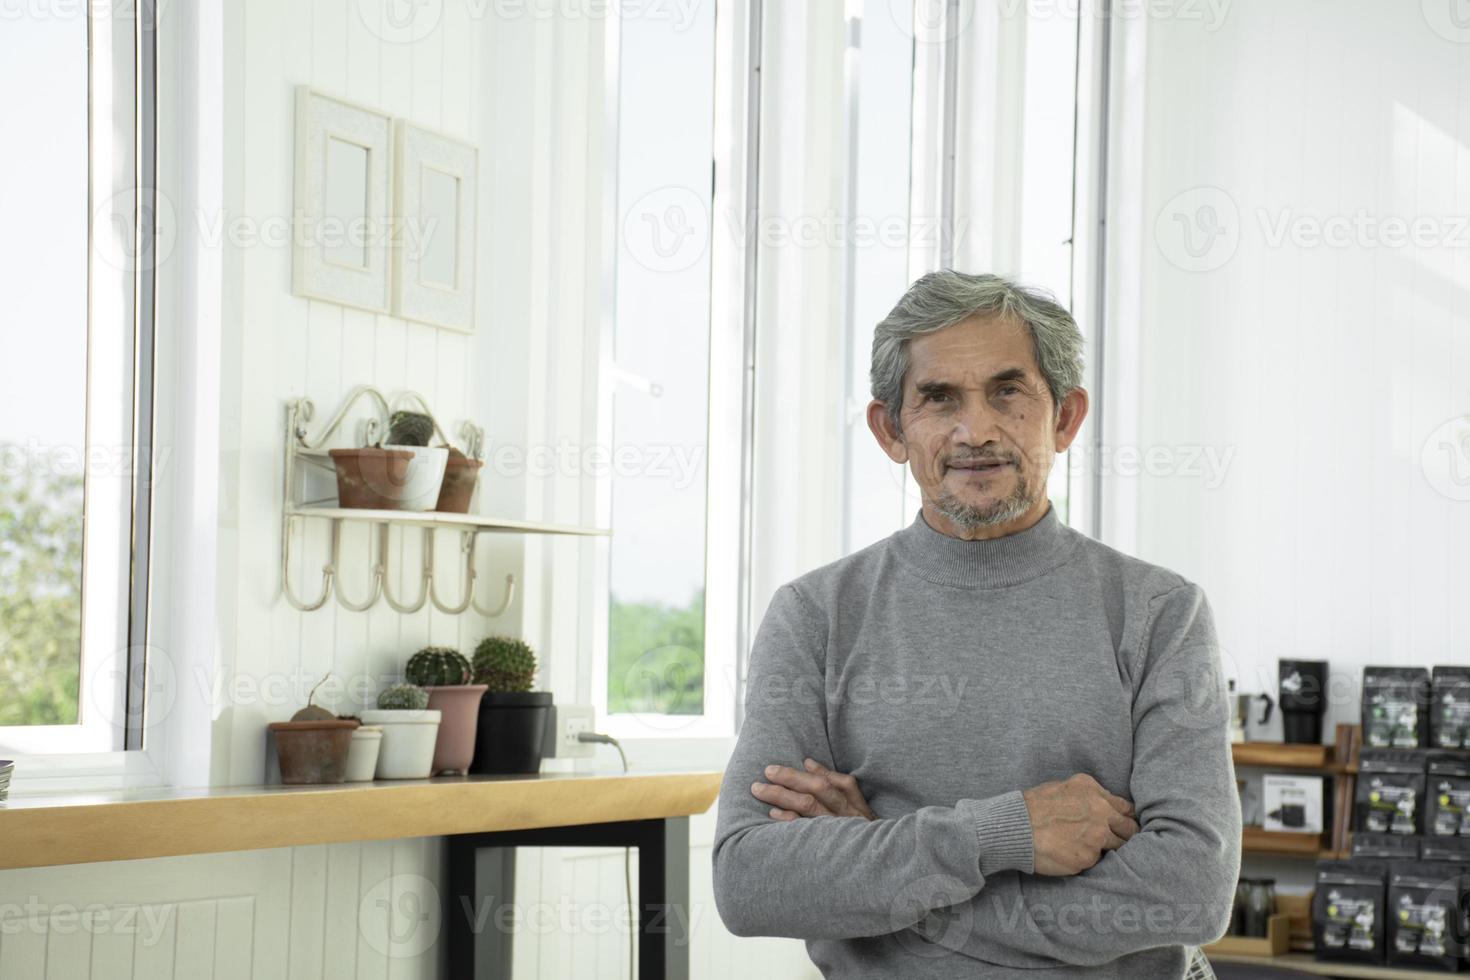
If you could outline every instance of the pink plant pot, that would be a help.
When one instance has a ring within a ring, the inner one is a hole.
[[[439,710],[442,716],[432,764],[432,772],[436,774],[447,772],[466,773],[473,759],[481,698],[488,686],[483,684],[447,686],[430,686],[425,688],[429,695],[429,710]]]

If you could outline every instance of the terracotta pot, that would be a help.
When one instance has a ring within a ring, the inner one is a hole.
[[[435,510],[439,512],[460,513],[468,513],[479,472],[483,465],[483,460],[460,456],[451,456],[448,461],[443,482]]]
[[[446,772],[467,773],[474,755],[481,697],[488,688],[483,684],[448,686],[430,686],[425,688],[429,695],[429,708],[441,712],[441,720],[431,770],[436,774]]]
[[[335,468],[338,490],[339,506],[345,508],[399,510],[414,454],[410,449],[389,450],[375,447],[328,450]]]
[[[534,773],[539,771],[542,759],[546,725],[553,700],[552,692],[533,691],[529,692],[486,692],[480,702],[480,716],[476,739],[475,752],[470,771],[479,774],[502,773]]]
[[[361,724],[356,720],[331,719],[327,720],[271,723],[268,727],[275,737],[283,784],[299,784],[341,783],[345,780],[347,759],[354,730]]]

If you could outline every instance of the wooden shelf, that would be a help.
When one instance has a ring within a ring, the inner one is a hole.
[[[459,834],[688,816],[705,812],[717,797],[722,774],[716,771],[628,774],[557,773],[503,776],[466,776],[325,785],[136,790],[53,797],[13,797],[0,807],[0,870],[340,842]]]
[[[430,528],[453,529],[478,532],[588,536],[608,536],[612,532],[606,529],[485,517],[481,515],[418,511],[379,510],[317,506],[301,506],[286,509],[287,517],[309,517]]]
[[[1335,748],[1329,745],[1262,742],[1232,742],[1232,757],[1237,766],[1292,769],[1306,769],[1334,772],[1343,771],[1335,759]]]
[[[1333,856],[1323,848],[1323,834],[1268,831],[1256,826],[1245,826],[1242,831],[1242,850],[1251,853],[1285,855],[1312,858]]]
[[[1268,957],[1234,954],[1206,954],[1210,962],[1227,962],[1287,968],[1322,976],[1345,978],[1363,978],[1367,980],[1436,980],[1452,974],[1441,971],[1431,971],[1317,960],[1310,954],[1292,953]]]

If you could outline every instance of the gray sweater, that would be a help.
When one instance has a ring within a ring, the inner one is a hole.
[[[989,541],[965,541],[937,532],[921,517],[883,541],[800,577],[777,591],[752,645],[745,719],[720,792],[712,868],[718,912],[735,935],[799,937],[825,977],[844,980],[1079,977],[1162,980],[1184,976],[1189,948],[1215,940],[1228,926],[1239,869],[1241,813],[1230,749],[1228,704],[1210,611],[1201,589],[1175,574],[1124,555],[1061,525],[1053,510],[1024,532]],[[1080,772],[1134,802],[1141,832],[1079,875],[1036,876],[1025,789]],[[805,756],[855,776],[877,820],[830,816],[776,822],[750,789],[770,763],[801,768]]]

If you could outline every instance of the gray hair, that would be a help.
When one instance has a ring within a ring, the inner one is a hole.
[[[1035,360],[1057,406],[1069,392],[1083,386],[1082,336],[1071,314],[1046,292],[1021,285],[1005,277],[992,274],[969,275],[948,269],[928,273],[913,283],[889,314],[877,325],[873,340],[870,379],[873,398],[885,403],[892,422],[898,428],[904,381],[909,367],[909,340],[937,331],[973,316],[1010,316],[1020,321],[1031,335]]]

